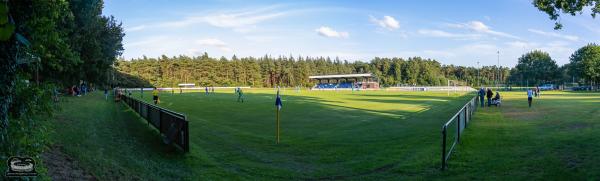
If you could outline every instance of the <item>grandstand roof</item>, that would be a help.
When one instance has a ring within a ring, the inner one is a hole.
[[[181,87],[190,86],[195,86],[195,84],[193,83],[181,83],[177,85]]]
[[[344,78],[349,78],[366,77],[375,77],[370,73],[366,73],[364,74],[348,74],[330,75],[323,75],[313,76],[309,76],[309,79],[327,79]]]

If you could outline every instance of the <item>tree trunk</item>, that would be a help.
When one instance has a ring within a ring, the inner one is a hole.
[[[11,38],[9,41],[0,43],[0,73],[0,92],[0,130],[4,130],[8,128],[8,111],[14,95],[14,87],[16,79],[16,63],[15,56],[16,50],[14,44],[10,43],[15,41]]]

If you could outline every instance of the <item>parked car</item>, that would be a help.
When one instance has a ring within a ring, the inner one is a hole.
[[[538,88],[541,90],[554,90],[555,88],[554,84],[545,84],[541,86]]]
[[[572,87],[572,90],[575,91],[583,91],[590,90],[593,88],[590,86],[579,86],[575,87]]]

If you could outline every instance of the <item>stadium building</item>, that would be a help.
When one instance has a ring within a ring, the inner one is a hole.
[[[315,81],[315,85],[311,90],[324,90],[347,89],[379,89],[379,83],[377,77],[370,73],[366,73],[364,74],[352,74],[330,75],[323,75],[309,76],[309,80],[310,79]]]

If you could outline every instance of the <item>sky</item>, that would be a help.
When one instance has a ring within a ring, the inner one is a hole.
[[[182,0],[105,0],[104,15],[111,15],[122,22],[125,30],[123,58],[128,59],[145,56],[150,57],[187,55],[198,56],[206,52],[212,57],[250,56],[259,57],[266,55],[276,56],[322,56],[337,57],[351,61],[368,61],[375,57],[400,57],[405,58],[417,56],[434,59],[442,63],[467,66],[489,66],[498,64],[498,57],[501,66],[515,66],[522,54],[535,50],[545,50],[560,65],[568,63],[570,55],[579,48],[589,43],[597,43],[600,38],[600,19],[593,19],[588,8],[579,16],[561,15],[560,22],[564,25],[562,30],[553,30],[554,22],[532,5],[530,0],[483,1],[479,0],[438,1],[430,0],[408,1],[321,1],[317,0],[291,1],[211,0],[202,1]]]

